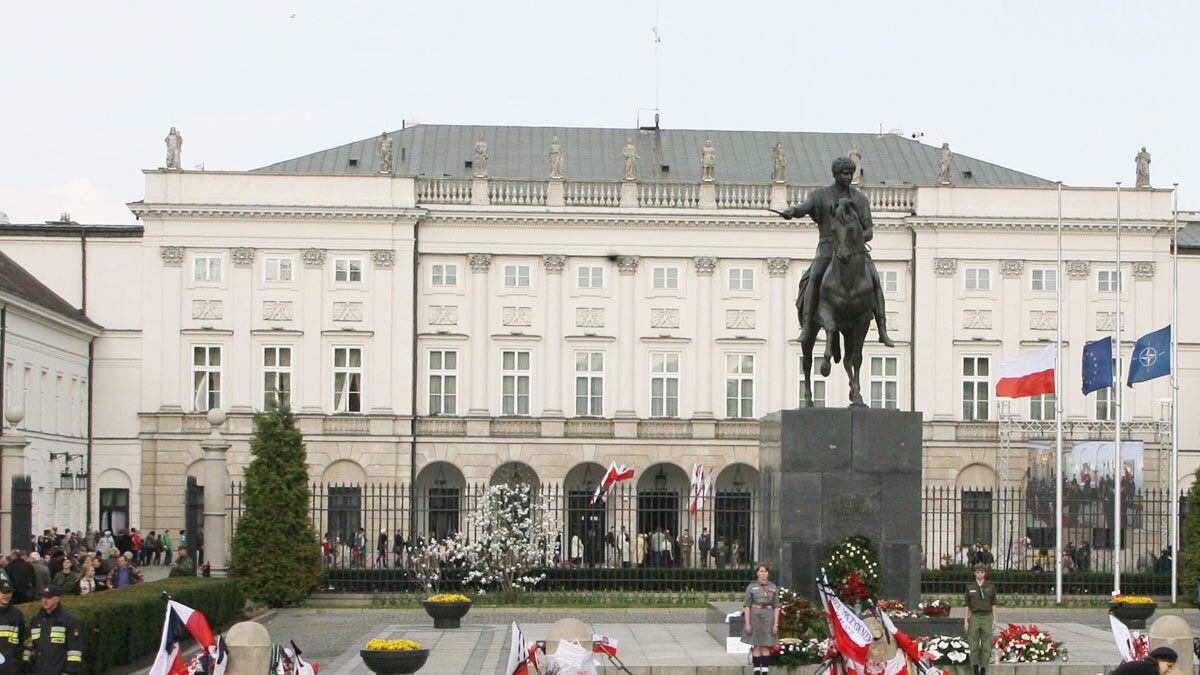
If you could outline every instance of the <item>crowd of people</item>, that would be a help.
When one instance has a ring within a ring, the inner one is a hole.
[[[616,568],[643,567],[665,568],[676,567],[723,568],[748,565],[746,545],[736,537],[713,536],[705,526],[695,538],[686,528],[677,538],[669,529],[659,527],[647,532],[631,534],[626,526],[612,526],[605,534],[593,528],[582,528],[571,533],[565,543],[561,532],[555,538],[553,554],[554,565]],[[443,541],[431,531],[428,538],[420,535],[407,540],[400,529],[391,534],[384,528],[372,540],[364,528],[360,527],[353,532],[343,536],[328,530],[321,539],[325,567],[394,567],[399,568],[411,566],[418,551],[424,551],[427,541]]]

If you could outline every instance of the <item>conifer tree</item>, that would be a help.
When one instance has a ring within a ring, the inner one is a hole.
[[[240,577],[247,597],[270,606],[295,605],[316,589],[322,574],[320,545],[309,516],[310,495],[307,483],[306,453],[301,434],[289,409],[285,407],[255,415],[255,434],[250,448],[253,459],[246,470],[242,497],[243,511],[237,524],[232,547],[231,574]]]
[[[1181,597],[1195,602],[1197,585],[1200,581],[1200,470],[1197,470],[1193,484],[1186,495],[1187,505],[1187,512],[1180,529],[1180,551],[1172,551],[1173,555],[1181,556],[1178,559],[1179,580],[1182,593]]]

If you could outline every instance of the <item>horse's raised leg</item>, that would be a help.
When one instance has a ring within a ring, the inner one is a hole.
[[[813,342],[807,341],[802,344],[802,365],[804,377],[803,386],[803,399],[800,403],[802,407],[813,407],[812,390],[811,384],[812,356]]]

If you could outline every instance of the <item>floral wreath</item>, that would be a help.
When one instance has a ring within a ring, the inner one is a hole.
[[[852,536],[835,543],[827,552],[823,565],[830,584],[840,599],[850,605],[856,605],[868,598],[876,596],[879,590],[879,568],[878,557],[869,540],[861,536]]]

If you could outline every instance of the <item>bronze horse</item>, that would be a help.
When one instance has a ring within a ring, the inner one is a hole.
[[[867,269],[868,252],[858,209],[849,198],[840,198],[837,203],[833,227],[835,242],[832,257],[821,279],[814,321],[825,333],[824,360],[820,368],[822,376],[829,376],[832,363],[842,362],[849,378],[851,406],[865,406],[861,393],[860,372],[863,356],[863,347],[873,314],[873,280]],[[817,331],[810,330],[808,339],[802,343],[802,364],[804,372],[804,406],[813,406],[811,379],[813,352]],[[796,303],[799,315],[803,318],[806,279],[802,284]]]

